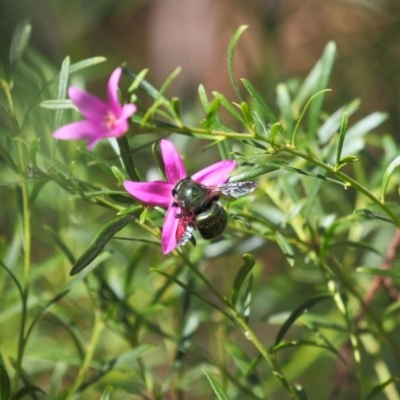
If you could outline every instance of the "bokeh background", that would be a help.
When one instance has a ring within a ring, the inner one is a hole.
[[[202,82],[208,92],[215,90],[221,92],[234,101],[235,95],[230,84],[226,64],[226,55],[229,39],[238,26],[246,23],[249,27],[240,40],[235,56],[235,76],[248,78],[263,95],[267,104],[274,108],[276,84],[294,78],[303,78],[319,58],[328,41],[333,40],[338,44],[338,56],[330,85],[333,91],[327,98],[326,110],[332,111],[358,97],[363,103],[354,118],[358,119],[374,111],[388,111],[390,117],[376,132],[380,133],[391,132],[397,140],[400,123],[400,1],[394,0],[126,0],[0,0],[0,22],[10,36],[19,22],[29,20],[32,25],[31,45],[58,68],[65,56],[70,55],[72,62],[98,55],[107,57],[108,61],[86,73],[89,91],[104,96],[104,86],[110,71],[124,61],[134,72],[149,67],[149,80],[158,88],[178,65],[183,71],[168,90],[168,96],[179,96],[188,110],[198,105],[197,87]],[[273,284],[263,288],[255,304],[255,313],[261,320],[271,310],[292,310],[310,294],[306,285],[288,281],[282,268],[286,260],[275,246],[258,250],[257,257],[264,260],[259,286],[273,279]],[[42,229],[45,223],[53,227],[59,218],[54,210],[42,200],[43,214],[36,219],[38,232],[35,238],[34,262],[45,260],[50,254],[50,241]],[[312,387],[316,374],[324,375],[320,388],[326,397],[330,389],[322,388],[335,372],[335,366],[331,359],[313,362],[301,383]],[[204,348],[210,351],[218,347],[216,336],[210,334],[209,327],[201,326],[196,333],[199,355]],[[109,217],[100,214],[92,216],[96,223],[91,227],[81,226],[82,250]],[[6,195],[1,214],[0,234],[12,237],[11,216],[6,209],[12,207],[13,197]],[[209,277],[226,293],[230,286],[217,262],[210,261]],[[31,346],[41,346],[40,338],[53,331],[51,346],[57,346],[58,327],[46,325]],[[237,344],[253,357],[255,349],[241,336],[237,335]],[[240,265],[240,254],[227,256],[224,262],[229,265],[232,257],[236,266],[230,273],[232,277]],[[50,377],[38,365],[38,375],[45,386]],[[80,224],[86,225],[84,206],[79,205]],[[167,375],[166,366],[158,366],[159,376]],[[146,287],[147,271],[143,264],[141,275]],[[54,287],[65,278],[49,278]],[[267,334],[272,338],[278,329],[272,326]],[[114,250],[129,253],[118,244],[114,244]],[[261,323],[257,329],[261,335],[266,328]],[[154,264],[155,256],[149,256],[148,265]],[[74,381],[71,373],[66,383]],[[147,159],[137,161],[143,166]],[[191,166],[196,171],[196,159]],[[67,221],[65,214],[59,223]],[[69,304],[64,305],[67,314]],[[77,318],[84,319],[84,313]],[[108,343],[101,343],[107,349]]]
[[[393,132],[398,131],[400,122],[400,82],[398,65],[400,60],[400,3],[396,0],[239,0],[119,0],[70,0],[66,2],[59,0],[1,0],[0,5],[0,20],[10,33],[18,22],[27,17],[33,25],[32,44],[57,65],[69,54],[73,62],[95,55],[105,55],[113,66],[124,61],[134,70],[150,67],[150,78],[157,86],[179,65],[183,70],[170,93],[193,101],[199,83],[203,83],[207,90],[217,90],[228,95],[233,93],[228,80],[225,57],[228,42],[235,29],[243,23],[250,27],[239,43],[235,65],[238,77],[245,77],[264,89],[268,104],[273,103],[275,87],[278,82],[294,76],[304,77],[320,56],[328,40],[334,40],[338,46],[338,59],[333,77],[331,102],[344,102],[358,97],[362,100],[361,114],[384,109],[392,114],[387,126]]]

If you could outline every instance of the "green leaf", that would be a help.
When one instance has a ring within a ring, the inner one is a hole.
[[[32,26],[25,21],[18,24],[13,35],[10,46],[10,61],[11,65],[15,65],[19,61],[23,54],[28,44],[31,33]]]
[[[144,92],[150,97],[156,100],[163,97],[161,93],[152,85],[146,80],[144,79],[140,81],[139,88]],[[123,67],[123,71],[133,82],[137,78],[138,74],[125,67]]]
[[[72,64],[70,65],[69,72],[71,74],[75,73],[89,67],[91,67],[98,64],[106,61],[107,60],[105,57],[101,56],[95,56],[97,57],[92,57]]]
[[[275,233],[276,241],[286,258],[289,264],[289,265],[293,267],[295,262],[295,258],[294,253],[292,247],[283,235],[277,231]]]
[[[228,68],[229,77],[232,85],[238,97],[241,101],[243,101],[239,88],[235,79],[233,68],[234,53],[238,42],[240,38],[243,33],[248,27],[247,25],[242,25],[235,31],[229,43],[228,48],[227,58]]]
[[[280,124],[278,119],[270,109],[265,102],[260,94],[255,89],[251,83],[245,79],[241,79],[244,85],[256,103],[260,108],[261,112],[265,115],[270,122],[279,124],[278,127],[279,131],[284,139],[287,139],[286,133],[282,126]]]
[[[371,391],[367,396],[365,400],[371,400],[373,399],[385,389],[389,384],[400,381],[400,378],[394,376],[374,387]]]
[[[347,140],[362,136],[370,132],[378,126],[382,124],[388,117],[388,113],[378,112],[374,112],[356,123],[352,126],[348,128],[346,136]]]
[[[397,269],[388,269],[390,270],[377,268],[367,267],[358,267],[357,269],[356,267],[356,272],[370,274],[370,275],[381,276],[388,276],[394,278],[400,278],[400,271]]]
[[[0,80],[4,80],[8,85],[11,81],[11,72],[9,52],[10,48],[10,41],[6,31],[4,27],[0,24]]]
[[[60,100],[47,100],[43,101],[38,105],[43,108],[56,110],[65,109],[74,109],[76,108],[72,101],[68,99],[64,99]]]
[[[330,78],[336,56],[336,44],[333,42],[329,42],[326,46],[320,61],[321,63],[321,67],[320,72],[315,90],[319,92],[327,88]],[[312,138],[315,134],[319,125],[319,120],[322,107],[325,98],[325,94],[321,95],[311,104],[308,116],[308,132]]]
[[[286,85],[280,82],[277,87],[277,103],[279,107],[281,115],[284,121],[282,123],[285,127],[286,131],[292,132],[293,130],[294,123],[292,115],[291,100],[290,95],[288,89]]]
[[[0,400],[8,400],[10,396],[11,392],[11,387],[10,380],[9,378],[6,370],[2,363],[0,363]]]
[[[238,182],[248,180],[270,172],[272,172],[282,168],[287,162],[284,160],[278,160],[278,159],[273,162],[258,165],[254,166],[245,166],[240,170],[230,177],[229,182]]]
[[[168,279],[172,281],[178,285],[183,289],[189,293],[190,293],[198,298],[213,308],[219,311],[224,315],[230,318],[230,315],[227,313],[220,307],[216,304],[208,300],[199,293],[195,291],[188,285],[179,280],[175,277],[163,271],[152,268],[150,270],[158,273],[162,275]]]
[[[206,119],[200,124],[206,129],[211,129],[213,126],[218,115],[218,113],[220,105],[220,99],[218,98],[214,98],[210,104],[209,102]]]
[[[237,302],[240,291],[241,288],[244,281],[247,276],[251,271],[255,264],[255,260],[253,256],[249,254],[243,254],[242,258],[243,258],[244,265],[240,268],[235,277],[232,290],[231,293],[231,302],[235,307]]]
[[[383,175],[381,189],[381,201],[384,202],[390,178],[394,171],[400,164],[400,156],[398,156],[390,163]]]
[[[138,73],[133,81],[129,87],[128,92],[129,93],[131,93],[140,87],[141,83],[145,78],[149,70],[148,68],[144,69]]]
[[[367,209],[358,209],[353,212],[354,215],[364,216],[363,217],[371,219],[377,219],[394,224],[396,223],[391,219],[383,215],[377,214]]]
[[[69,75],[70,59],[68,55],[64,60],[63,60],[59,77],[58,89],[57,100],[65,100],[67,93],[68,84],[69,80]],[[58,128],[61,124],[64,111],[63,109],[57,109],[55,116],[54,127]]]
[[[113,387],[111,386],[107,386],[103,392],[101,397],[100,400],[111,400],[111,395],[113,391]]]
[[[311,107],[312,103],[322,95],[327,92],[331,91],[331,89],[324,89],[319,91],[312,96],[310,98],[305,105],[296,123],[295,127],[293,131],[292,138],[291,137],[292,146],[295,146],[296,142],[296,137],[300,124],[306,113],[309,108],[311,109]],[[309,132],[309,128],[308,126],[308,130]]]
[[[226,160],[226,159],[230,159],[232,156],[232,149],[231,144],[228,140],[224,140],[220,142],[219,141],[217,145],[220,153],[221,159]]]
[[[116,218],[116,219],[106,224],[99,232],[93,240],[86,251],[77,259],[71,270],[70,275],[72,276],[83,270],[85,268],[98,256],[108,242],[113,237],[115,233],[119,231],[123,228],[129,223],[133,221],[139,214],[141,210],[141,206],[138,206],[138,211],[134,212],[131,214]]]
[[[215,394],[219,400],[229,400],[229,397],[218,382],[211,374],[207,373],[207,371],[203,369],[203,371],[210,383],[213,390]]]
[[[326,144],[332,137],[340,128],[342,119],[343,119],[343,114],[346,112],[348,116],[353,115],[358,109],[361,103],[360,99],[356,99],[351,102],[342,107],[341,107],[328,117],[320,127],[318,130],[318,138],[321,144]]]
[[[339,134],[338,146],[337,150],[336,159],[336,166],[339,165],[341,159],[341,155],[343,146],[348,124],[348,116],[347,112],[344,112],[341,123]]]
[[[242,116],[238,111],[236,107],[222,94],[218,92],[214,91],[212,93],[214,96],[219,98],[221,102],[221,105],[227,109],[234,117],[242,123],[242,125],[245,125],[245,122]],[[204,91],[204,86],[203,89]]]
[[[318,295],[308,300],[302,304],[292,312],[288,318],[282,326],[277,335],[275,341],[274,346],[276,346],[280,343],[287,332],[294,322],[306,311],[322,301],[328,299],[332,299],[332,295],[328,294],[321,294],[323,295]]]
[[[198,90],[199,98],[205,113],[207,113],[209,108],[209,103],[206,92],[204,86],[205,85],[200,84]]]

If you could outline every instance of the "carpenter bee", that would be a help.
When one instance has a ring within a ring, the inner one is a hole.
[[[197,228],[202,237],[206,239],[212,239],[217,237],[225,230],[228,220],[228,215],[218,200],[221,195],[233,198],[237,198],[253,191],[259,185],[254,181],[230,182],[214,186],[206,186],[191,179],[191,177],[186,177],[178,182],[172,190],[172,194],[174,198],[174,205],[180,208],[180,213],[176,215],[179,220],[176,236],[178,245],[183,245],[187,243],[192,236],[194,228]]]

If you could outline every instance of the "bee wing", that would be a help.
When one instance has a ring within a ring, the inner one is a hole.
[[[254,181],[244,181],[242,182],[228,182],[224,184],[218,185],[214,188],[214,191],[219,194],[221,194],[228,197],[237,198],[244,195],[252,192],[258,187],[258,183]]]
[[[176,237],[178,245],[181,246],[185,245],[191,238],[193,234],[194,227],[193,223],[193,219],[189,216],[181,216],[179,220],[179,221],[176,233]]]

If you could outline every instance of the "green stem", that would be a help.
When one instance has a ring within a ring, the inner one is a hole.
[[[91,338],[89,343],[86,349],[85,357],[79,371],[76,379],[65,400],[71,400],[79,389],[83,381],[92,361],[97,345],[99,341],[102,330],[104,325],[101,316],[100,312],[96,309],[95,314],[94,324]]]
[[[292,385],[285,379],[283,374],[277,361],[275,355],[269,353],[264,347],[254,332],[250,328],[246,322],[231,305],[228,304],[230,310],[233,317],[237,323],[242,329],[245,336],[254,345],[261,355],[269,364],[273,370],[274,377],[275,375],[283,385],[287,391],[291,399],[298,400],[298,397],[295,392]]]
[[[23,206],[22,214],[24,250],[24,286],[22,292],[21,317],[21,321],[18,338],[18,347],[15,374],[13,380],[13,391],[14,393],[17,389],[22,368],[22,363],[26,341],[25,340],[25,330],[27,315],[27,305],[29,293],[30,279],[31,253],[31,219],[29,205],[29,195],[27,183],[21,183],[22,197],[22,208]],[[21,167],[23,164],[23,156],[21,151],[19,153],[20,163]],[[25,179],[21,176],[21,180]]]
[[[305,153],[299,151],[295,148],[289,147],[291,146],[287,146],[276,150],[289,153],[295,155],[308,161],[318,166],[335,175],[340,179],[347,184],[348,187],[352,187],[363,194],[368,198],[390,217],[398,228],[400,229],[400,221],[398,217],[392,212],[392,210],[383,203],[376,197],[366,188],[360,184],[355,180],[349,176],[340,171],[336,170],[330,165],[318,160],[311,156]]]

